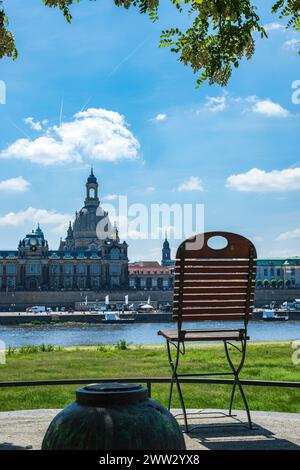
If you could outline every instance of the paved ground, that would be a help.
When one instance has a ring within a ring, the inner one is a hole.
[[[209,410],[210,414],[197,415],[191,420],[192,426],[197,425],[202,426],[185,436],[187,449],[204,450],[234,449],[265,450],[300,450],[300,414],[260,412],[253,412],[252,416],[255,428],[250,431],[245,424],[245,418],[244,413],[238,411],[235,420],[222,417],[221,410]],[[60,410],[41,410],[6,412],[0,413],[0,450],[15,450],[40,449],[43,436],[51,420]],[[179,410],[174,410],[175,415]],[[193,413],[197,410],[189,410]]]

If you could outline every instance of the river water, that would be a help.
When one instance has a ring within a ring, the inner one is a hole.
[[[37,345],[43,343],[64,346],[97,345],[100,344],[115,344],[121,339],[125,339],[127,342],[135,344],[156,344],[165,342],[162,337],[157,335],[157,331],[161,329],[174,329],[175,323],[135,323],[133,324],[97,324],[93,325],[87,324],[78,324],[42,326],[0,326],[0,341],[4,342],[6,346],[19,347],[25,344],[33,344]],[[271,341],[300,340],[300,321],[274,322],[252,321],[249,325],[248,329],[251,341]],[[184,327],[189,328],[239,328],[241,325],[234,322],[209,322],[195,323],[187,322]]]

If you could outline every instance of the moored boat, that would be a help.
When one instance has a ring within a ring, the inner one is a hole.
[[[289,319],[289,315],[288,312],[282,309],[276,309],[272,308],[274,309],[265,309],[264,308],[262,317],[264,321],[286,321]]]

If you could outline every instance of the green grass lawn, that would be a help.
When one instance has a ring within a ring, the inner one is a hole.
[[[7,358],[7,363],[0,366],[0,381],[9,381],[76,378],[98,378],[123,377],[126,382],[126,377],[169,376],[170,374],[165,348],[161,346],[151,346],[137,347],[131,346],[125,350],[120,350],[110,347],[68,348],[45,352],[35,352],[30,349],[21,351],[11,351]],[[241,377],[251,379],[300,381],[300,366],[293,365],[291,358],[293,350],[290,343],[265,343],[249,344],[246,362]],[[0,388],[0,411],[45,408],[63,408],[74,400],[74,391],[76,386],[44,386],[38,387]],[[300,389],[255,387],[245,387],[251,410],[263,410],[293,412],[300,412]],[[230,389],[229,385],[182,385],[187,408],[228,408]],[[182,371],[191,373],[199,370],[199,364],[203,371],[224,370],[227,366],[222,345],[205,345],[190,347],[182,360]],[[169,385],[153,384],[152,389],[152,397],[166,405]],[[243,406],[238,394],[234,406],[237,410]],[[173,407],[180,406],[175,392]]]

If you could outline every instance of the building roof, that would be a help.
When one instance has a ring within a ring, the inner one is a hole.
[[[162,266],[156,261],[136,261],[138,262],[133,262],[129,264],[130,268],[131,266],[138,267],[136,266],[143,267],[147,267],[158,268]]]
[[[293,265],[300,265],[300,257],[296,256],[295,257],[287,258],[261,258],[257,260],[257,265],[260,266],[274,266]]]
[[[139,274],[146,275],[150,275],[157,274],[155,275],[164,274],[170,274],[171,270],[171,267],[167,266],[162,266],[158,264],[160,263],[155,263],[155,266],[151,266],[137,265],[139,264],[133,265],[129,265],[128,267],[129,271],[129,275]]]

